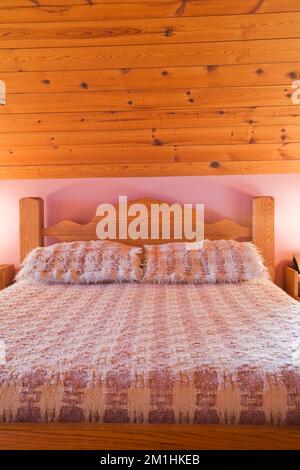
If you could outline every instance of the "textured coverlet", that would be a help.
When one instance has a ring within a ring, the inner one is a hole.
[[[0,366],[0,422],[50,422],[54,421],[75,422],[113,422],[267,424],[300,424],[300,306],[269,280],[244,282],[240,284],[192,285],[113,284],[105,285],[51,285],[20,282],[0,293],[0,339],[6,342],[6,362]]]

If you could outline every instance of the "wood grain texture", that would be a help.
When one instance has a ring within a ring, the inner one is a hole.
[[[94,169],[96,164],[112,164],[112,168],[118,169],[118,164],[124,164],[124,172],[141,169],[143,164],[158,164],[153,170],[149,169],[149,175],[158,176],[169,168],[164,165],[176,164],[177,169],[188,170],[188,163],[195,163],[191,168],[197,173],[201,168],[200,162],[209,167],[210,171],[228,171],[232,164],[242,162],[246,165],[262,163],[269,163],[264,167],[267,171],[270,165],[279,172],[282,167],[293,168],[299,163],[300,143],[290,143],[278,147],[278,144],[207,145],[190,146],[164,145],[153,144],[148,146],[139,144],[101,146],[101,154],[97,145],[69,145],[30,146],[24,147],[20,146],[0,147],[0,171],[5,167],[11,167],[12,173],[18,169],[22,171],[21,167],[36,165],[40,166],[41,171],[47,171],[46,165],[59,165],[58,171],[64,171],[66,165],[74,165],[74,172],[76,164],[81,166],[76,170],[79,178],[84,167],[90,165],[89,173]],[[107,166],[105,171],[112,171]]]
[[[298,272],[294,269],[288,266],[284,266],[284,288],[287,293],[296,300],[300,301],[299,290],[300,276]]]
[[[253,144],[227,145],[178,146],[175,150],[175,158],[176,162],[198,162],[203,161],[218,162],[221,164],[226,164],[226,162],[261,162],[268,161],[270,166],[276,166],[281,160],[299,160],[299,144],[284,144],[280,145],[276,144]],[[277,168],[280,169],[280,164]]]
[[[167,89],[129,90],[107,90],[100,92],[89,93],[73,92],[68,93],[16,94],[8,94],[6,106],[0,106],[0,113],[23,113],[60,112],[69,112],[138,109],[163,109],[170,106],[174,109],[189,107],[215,108],[222,107],[227,108],[245,106],[269,106],[273,105],[282,106],[291,104],[291,86],[259,86],[255,87],[237,87],[215,88],[211,93],[204,88]]]
[[[300,450],[300,430],[296,427],[242,426],[206,425],[175,425],[163,424],[159,425],[121,424],[106,424],[102,425],[94,424],[5,424],[0,426],[0,450],[16,449],[21,450],[48,450],[137,450],[141,449],[148,450],[179,449],[216,450]]]
[[[252,204],[252,239],[253,241],[259,249],[262,255],[270,274],[270,278],[274,280],[274,267],[275,249],[274,226],[274,215],[275,205],[273,197],[254,197]]]
[[[206,42],[177,44],[175,48],[164,44],[109,46],[87,48],[83,47],[26,49],[0,49],[1,58],[0,67],[0,72],[18,71],[73,70],[97,70],[115,68],[133,68],[181,66],[218,65],[244,64],[297,62],[299,60],[300,38],[280,39],[250,41]]]
[[[290,86],[293,80],[300,78],[300,62],[295,62],[279,64],[273,63],[211,66],[181,67],[135,68],[121,68],[105,70],[90,70],[34,72],[1,72],[1,79],[5,81],[9,93],[21,93],[86,92],[84,93],[112,89],[120,90],[127,89],[186,88],[209,88],[233,86],[243,87],[248,86],[283,85]]]
[[[96,20],[108,19],[145,18],[192,16],[198,17],[202,16],[240,14],[259,14],[273,12],[279,12],[300,11],[298,0],[264,0],[250,0],[239,2],[232,0],[211,0],[207,2],[196,0],[191,0],[187,2],[180,0],[167,0],[163,2],[155,0],[116,1],[110,2],[93,0],[92,5],[85,0],[78,1],[60,0],[39,0],[38,6],[29,0],[23,2],[2,0],[1,5],[0,22],[46,22]]]
[[[1,138],[0,143],[0,147],[16,147],[57,146],[72,145],[76,146],[81,145],[91,146],[95,145],[110,146],[142,146],[153,145],[154,147],[173,146],[222,145],[259,144],[277,144],[281,143],[285,147],[289,148],[288,143],[296,143],[300,142],[300,125],[276,126],[261,126],[253,125],[246,127],[223,127],[215,128],[211,127],[162,129],[158,128],[150,129],[109,130],[85,131],[79,133],[75,131],[47,132],[29,132],[5,133]]]
[[[51,227],[45,228],[42,233],[46,236],[57,238],[61,242],[67,242],[85,240],[97,240],[96,230],[97,224],[104,217],[96,216],[87,224],[79,224],[73,221],[65,220]],[[170,217],[170,228],[171,238],[166,239],[162,238],[162,221],[160,217],[158,231],[160,235],[158,239],[150,239],[151,215],[151,205],[166,205],[171,208],[173,203],[147,198],[143,198],[132,201],[128,201],[128,208],[137,203],[146,206],[148,210],[148,217],[147,222],[149,230],[149,238],[131,239],[128,235],[127,239],[113,239],[113,240],[132,245],[141,246],[144,244],[159,244],[174,241],[188,241],[183,234],[182,239],[173,238],[174,228],[174,219],[172,211]],[[250,239],[251,235],[251,228],[238,224],[231,220],[227,219],[223,219],[211,224],[205,224],[204,231],[205,238],[213,239],[237,239],[246,238]],[[119,204],[115,205],[117,224],[117,233],[119,233],[118,227],[120,217],[119,208]],[[196,210],[192,209],[192,223],[194,228],[196,221]],[[128,216],[128,225],[135,218]]]
[[[42,198],[24,198],[20,200],[19,206],[20,228],[20,256],[21,262],[29,252],[34,248],[44,245],[42,234],[42,230],[44,225],[44,206]]]
[[[18,147],[0,148],[0,165],[7,165],[12,167],[28,165],[36,165],[42,167],[46,170],[45,165],[58,165],[63,170],[63,165],[74,165],[74,169],[83,163],[86,165],[90,165],[92,170],[94,164],[109,163],[116,165],[119,163],[129,164],[156,163],[171,163],[175,161],[175,152],[174,148],[157,146],[153,147],[127,145],[121,146],[101,146],[101,152],[99,152],[99,145],[86,145],[70,146],[64,145],[60,146],[54,145],[33,147],[29,146],[25,147]]]
[[[66,242],[88,240],[97,240],[96,228],[98,223],[104,216],[95,215],[89,223],[85,224],[80,224],[70,220],[63,220],[52,226],[44,228],[43,221],[43,200],[40,198],[24,198],[20,200],[20,216],[22,229],[20,233],[20,243],[23,248],[21,251],[23,256],[37,246],[43,246],[43,241],[44,237],[50,237],[58,239],[61,242]],[[165,243],[167,241],[187,241],[183,229],[181,239],[174,238],[174,215],[172,211],[173,202],[169,202],[148,198],[142,198],[127,202],[128,209],[135,204],[142,204],[147,207],[148,213],[148,238],[131,239],[129,235],[124,239],[114,238],[113,240],[132,245],[155,244]],[[250,227],[241,225],[229,219],[223,219],[209,225],[205,223],[204,230],[204,237],[212,240],[221,239],[251,239],[253,231]],[[150,239],[150,230],[152,219],[152,205],[167,206],[170,208],[170,230],[171,238],[165,239],[162,236],[162,220],[161,215],[159,221],[159,238],[155,239]],[[257,206],[253,209],[253,223],[259,223],[261,212]],[[115,203],[117,225],[123,216],[119,209],[119,205]],[[196,210],[192,208],[192,226],[195,227],[197,215]],[[128,226],[135,216],[127,216]],[[256,198],[262,202],[270,198]],[[34,233],[32,236],[32,229]]]
[[[27,178],[189,175],[198,174],[212,175],[258,173],[299,172],[300,150],[300,107],[292,104],[293,82],[300,78],[300,5],[298,0],[248,0],[244,2],[233,0],[188,1],[178,0],[92,0],[41,0],[37,3],[29,0],[2,0],[0,7],[0,79],[6,82],[7,102],[0,109],[0,178]]]
[[[257,161],[229,161],[193,162],[155,163],[112,163],[92,164],[38,165],[0,165],[0,179],[15,179],[82,178],[123,177],[173,176],[220,175],[263,174],[279,174],[300,173],[300,158],[299,160]]]
[[[277,125],[283,128],[288,125],[300,125],[300,106],[286,106],[223,108],[189,108],[153,110],[130,110],[82,112],[54,113],[0,114],[0,134],[22,132],[47,132],[70,131],[101,130],[152,129],[161,128],[165,129],[176,128],[215,128],[229,126],[241,126],[246,127],[256,125],[272,126]]]
[[[1,290],[7,287],[13,283],[14,278],[15,274],[15,270],[14,265],[6,264],[0,264],[0,290]]]
[[[192,43],[205,42],[250,40],[254,39],[295,38],[299,37],[300,17],[300,12],[282,13],[279,18],[277,14],[262,14],[253,21],[253,15],[236,15],[200,17],[181,17],[152,19],[110,20],[109,25],[104,21],[67,22],[0,24],[0,48],[27,48],[82,46],[100,46],[111,45]]]

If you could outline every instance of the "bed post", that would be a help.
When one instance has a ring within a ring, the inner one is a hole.
[[[44,244],[43,232],[44,224],[44,202],[42,198],[27,197],[22,199],[19,201],[20,223],[20,258],[22,262],[27,254],[33,249],[39,246],[43,246]]]
[[[252,241],[259,249],[264,259],[265,264],[269,271],[271,279],[274,280],[274,242],[275,244],[274,235],[274,198],[267,196],[265,197],[254,197],[252,203]]]

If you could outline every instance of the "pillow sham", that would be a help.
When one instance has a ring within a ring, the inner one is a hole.
[[[48,247],[36,248],[28,255],[23,264],[22,268],[17,276],[17,280],[33,280],[50,282],[55,283],[78,283],[78,284],[110,282],[136,281],[142,278],[141,258],[142,248],[134,247],[119,243],[110,241],[102,241],[82,241],[66,243],[58,243]]]
[[[259,278],[268,278],[268,273],[256,246],[250,242],[239,242],[232,240],[206,240],[198,244],[190,243],[171,243],[159,245],[144,245],[145,252],[144,281],[158,283],[210,283],[227,282],[231,283],[249,280]]]

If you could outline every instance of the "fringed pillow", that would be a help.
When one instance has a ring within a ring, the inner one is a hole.
[[[227,282],[231,283],[269,277],[268,273],[256,246],[250,242],[238,242],[231,240],[206,240],[197,244],[181,243],[183,242],[157,245],[144,245],[145,252],[144,281],[158,283],[208,283]]]
[[[79,242],[61,243],[54,244],[48,247],[36,248],[27,256],[17,277],[17,280],[33,280],[50,282],[55,283],[67,283],[90,284],[109,282],[138,281],[142,278],[141,257],[142,249],[111,241],[77,241]]]

